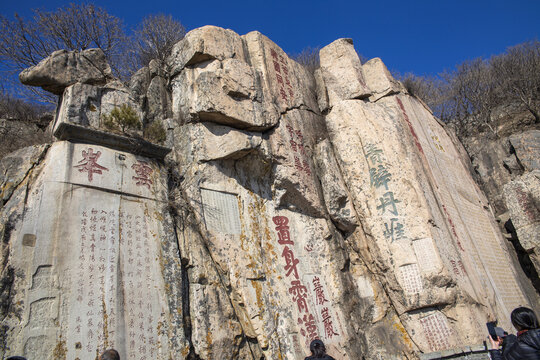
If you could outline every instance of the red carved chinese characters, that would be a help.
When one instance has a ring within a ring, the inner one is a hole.
[[[307,288],[301,284],[300,280],[292,280],[291,283],[291,287],[289,288],[289,292],[292,296],[292,300],[297,303],[298,309],[300,313],[305,312],[309,312],[307,303],[306,299],[307,295]]]
[[[285,261],[286,278],[292,275],[293,279],[288,290],[293,302],[297,304],[299,314],[305,314],[298,318],[298,322],[301,334],[305,337],[307,347],[313,339],[318,338],[317,331],[317,327],[314,316],[310,312],[307,300],[308,290],[301,282],[297,267],[300,262],[295,256],[292,248],[285,246],[282,253],[282,257]],[[278,237],[278,243],[282,245],[289,245],[293,247],[294,243],[291,238],[289,230],[289,219],[284,216],[276,216],[271,218],[276,226],[276,230]]]
[[[94,153],[92,148],[88,148],[88,151],[82,150],[82,155],[83,159],[78,162],[80,164],[73,166],[79,169],[79,172],[88,172],[88,179],[91,183],[93,179],[93,174],[102,174],[102,170],[108,171],[108,168],[101,166],[97,162],[101,154],[100,150]]]
[[[455,226],[451,217],[445,205],[442,205],[443,210],[446,216],[451,227],[452,234],[453,234],[456,239],[457,244],[461,251],[465,251],[458,235],[456,231]]]
[[[293,251],[286,246],[283,251],[282,256],[285,259],[286,263],[285,270],[287,271],[286,275],[287,277],[291,275],[291,272],[295,278],[299,279],[297,268],[297,264],[298,266],[299,260],[295,258]]]
[[[302,318],[298,318],[298,323],[301,327],[302,326],[300,331],[302,335],[306,338],[306,345],[310,346],[309,345],[313,340],[318,338],[317,329],[313,315],[309,314],[305,314]]]
[[[138,163],[133,164],[131,168],[135,171],[137,176],[133,176],[132,179],[136,181],[136,185],[141,186],[146,186],[149,190],[152,183],[153,183],[150,177],[153,171],[151,167],[149,166],[147,162],[138,159]]]
[[[311,170],[303,143],[303,135],[301,131],[293,128],[291,125],[286,125],[287,130],[290,138],[289,143],[293,152],[294,164],[295,168],[301,172],[305,172],[307,175],[311,175]]]
[[[276,229],[278,236],[278,243],[282,245],[293,245],[293,243],[290,239],[289,227],[287,226],[288,222],[288,218],[281,216],[277,216],[273,218],[273,222],[277,225]]]
[[[278,90],[279,96],[286,104],[289,98],[292,100],[294,96],[293,88],[289,78],[289,74],[287,62],[286,58],[282,55],[278,55],[275,49],[271,49],[270,52],[272,64],[274,72],[278,86]]]

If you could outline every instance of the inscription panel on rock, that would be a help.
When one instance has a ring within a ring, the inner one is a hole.
[[[202,188],[201,189],[201,196],[203,205],[204,217],[206,224],[208,230],[226,234],[240,234],[241,230],[240,217],[238,203],[238,197],[234,194]]]

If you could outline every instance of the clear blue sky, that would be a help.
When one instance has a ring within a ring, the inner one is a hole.
[[[97,0],[95,4],[105,8],[110,13],[123,19],[127,27],[136,24],[146,15],[161,13],[170,14],[184,24],[188,30],[205,25],[213,25],[229,28],[242,35],[255,29],[266,35],[289,53],[299,52],[304,47],[325,46],[337,38],[346,37],[353,38],[357,50],[368,58],[380,57],[391,70],[421,74],[434,74],[450,68],[467,59],[501,53],[508,47],[524,41],[540,38],[540,0],[489,1],[461,0],[361,1],[321,0],[301,1],[276,1],[154,0],[119,0],[113,1]],[[69,1],[47,0],[1,0],[1,13],[11,18],[15,11],[24,16],[30,16],[30,9],[38,7],[51,11]]]

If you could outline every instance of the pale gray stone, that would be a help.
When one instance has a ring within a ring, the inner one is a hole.
[[[183,140],[176,138],[176,145],[185,144],[186,148],[182,150],[187,154],[189,153],[193,161],[199,161],[203,162],[224,159],[239,159],[245,156],[252,151],[257,151],[262,142],[262,133],[248,132],[217,124],[206,122],[205,123],[187,124],[182,127],[178,132]]]
[[[25,70],[19,74],[19,79],[24,85],[41,86],[43,89],[58,95],[62,94],[65,88],[76,83],[80,83],[96,85],[100,84],[102,85],[112,79],[112,72],[103,52],[101,49],[89,49],[81,51],[75,51],[59,50],[52,53],[48,58],[44,59],[38,64]]]
[[[335,159],[333,150],[328,140],[325,140],[317,144],[315,157],[321,183],[325,203],[330,216],[338,228],[347,231],[352,231],[358,224],[354,208],[353,208],[337,163]]]
[[[316,69],[314,75],[316,81],[317,97],[319,108],[319,110],[323,113],[325,113],[329,108],[329,103],[327,90],[324,81],[322,74],[321,69]]]
[[[256,93],[254,73],[248,64],[242,61],[234,59],[227,59],[223,61],[213,60],[190,67],[181,72],[172,82],[172,106],[174,117],[188,122],[199,121],[209,121],[242,129],[256,130],[268,128],[275,125],[277,118],[277,112],[270,107],[266,112],[264,106],[259,100]]]
[[[540,130],[531,130],[526,132],[510,135],[509,141],[515,151],[516,156],[520,163],[526,171],[540,170]]]
[[[382,97],[401,92],[405,92],[403,85],[398,81],[394,79],[380,58],[373,58],[362,65],[363,74],[366,82],[366,86],[371,90],[372,94],[369,99],[372,101],[376,101]]]
[[[142,105],[151,80],[150,72],[148,67],[143,67],[133,74],[131,78],[129,83],[129,87],[134,95],[138,102],[138,103]]]
[[[264,112],[270,106],[277,106],[281,114],[289,109],[302,108],[319,114],[319,108],[316,97],[317,93],[315,79],[312,74],[301,65],[290,59],[286,53],[278,46],[264,35],[257,31],[253,31],[241,37],[247,46],[247,51],[250,63],[256,74],[257,86],[261,91],[260,95],[262,99]]]
[[[145,115],[145,122],[149,123],[154,120],[161,120],[170,116],[170,103],[169,94],[167,90],[167,83],[165,79],[159,76],[155,76],[151,81],[146,92]]]
[[[518,235],[520,244],[529,254],[537,271],[540,271],[540,212],[538,208],[540,201],[540,170],[535,170],[525,174],[518,178],[504,185],[504,194],[512,223]]]
[[[243,45],[240,36],[231,30],[221,28],[214,26],[205,26],[193,30],[187,33],[184,38],[173,47],[172,53],[168,61],[171,77],[175,76],[186,67],[210,60],[223,60],[233,58],[243,61],[245,60]]]
[[[335,41],[320,50],[320,69],[327,89],[330,108],[338,102],[342,100],[365,98],[371,95],[371,90],[367,87],[359,57],[354,48],[352,40],[343,38]]]

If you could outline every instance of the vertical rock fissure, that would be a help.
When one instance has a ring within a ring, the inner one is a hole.
[[[537,292],[540,293],[540,280],[539,275],[527,251],[523,247],[521,243],[516,230],[513,224],[511,218],[504,224],[504,228],[507,230],[511,237],[508,241],[512,244],[512,246],[516,252],[517,257],[519,264],[527,278],[529,279],[532,285]]]
[[[229,303],[231,307],[235,312],[236,319],[242,328],[242,340],[237,349],[238,355],[242,347],[247,344],[253,359],[256,359],[252,347],[253,342],[258,343],[256,339],[252,339],[248,338],[239,317],[236,313],[236,309],[231,298],[231,287],[227,285],[223,279],[223,275],[220,268],[213,257],[211,252],[204,240],[204,236],[195,222],[191,220],[194,216],[195,210],[188,200],[188,196],[183,188],[179,185],[179,190],[183,204],[186,205],[181,210],[183,215],[178,219],[178,215],[174,215],[176,219],[181,221],[183,227],[190,226],[193,232],[197,234],[208,257],[211,261],[213,267],[218,275],[219,283],[226,292]],[[189,277],[188,273],[189,269],[188,259],[184,260],[180,251],[180,244],[178,244],[179,254],[181,258],[182,274],[182,297],[187,300],[183,302],[184,324],[184,331],[190,345],[190,352],[188,356],[188,360],[199,360],[200,358],[196,352],[192,340],[192,328],[190,312],[191,306],[189,299],[190,289]],[[177,228],[175,225],[175,235],[178,243],[178,238]]]
[[[11,192],[8,197],[4,200],[3,200],[1,205],[3,206],[8,203],[12,196],[16,191],[19,186],[24,183],[31,174],[34,168],[40,164],[44,159],[50,146],[51,145],[46,145],[37,160],[33,162],[29,169],[27,170],[22,179],[16,186],[14,186]],[[25,196],[24,202],[26,205],[27,196]]]
[[[188,360],[201,360],[195,349],[192,339],[192,328],[190,312],[190,288],[188,272],[188,260],[183,258],[178,230],[178,226],[185,227],[186,212],[184,208],[177,209],[175,202],[175,193],[181,190],[180,185],[181,177],[177,176],[175,170],[172,168],[173,164],[169,164],[167,169],[168,173],[167,196],[169,204],[168,209],[169,214],[173,222],[174,237],[178,251],[178,256],[180,261],[181,271],[181,286],[182,308],[182,322],[184,335],[188,342],[189,346],[189,352],[186,358]],[[184,233],[182,230],[182,237]]]

